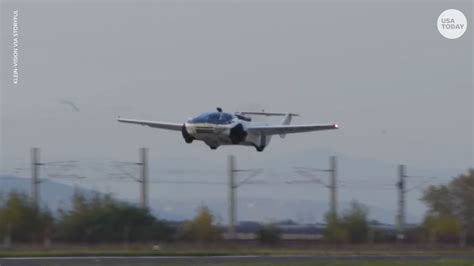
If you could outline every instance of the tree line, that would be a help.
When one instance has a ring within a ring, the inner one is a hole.
[[[71,199],[71,208],[61,209],[54,215],[46,208],[37,206],[24,193],[13,191],[6,195],[0,196],[0,236],[7,242],[38,242],[46,240],[53,240],[63,242],[77,242],[86,243],[127,241],[125,242],[164,240],[171,236],[173,230],[167,223],[156,218],[147,210],[141,209],[134,205],[113,199],[110,195],[96,193],[87,196],[77,189]]]
[[[194,219],[180,223],[158,219],[150,211],[129,203],[118,200],[109,195],[99,193],[85,194],[77,189],[71,198],[71,207],[52,212],[48,208],[36,205],[25,193],[12,191],[7,194],[0,194],[0,239],[7,245],[14,242],[45,242],[49,241],[78,243],[121,242],[125,243],[163,241],[184,241],[209,242],[222,240],[224,231],[222,226],[217,225],[211,212],[206,206],[200,206]],[[406,242],[457,243],[464,245],[474,242],[474,168],[457,177],[447,184],[431,186],[424,190],[422,200],[427,205],[428,210],[422,223],[406,231]],[[350,208],[338,216],[327,213],[323,241],[330,243],[353,243],[351,244],[395,241],[395,235],[376,228],[377,221],[369,221],[369,210],[361,203],[353,201]],[[261,226],[256,233],[257,240],[264,244],[276,244],[280,240],[281,232],[277,225],[267,224]]]
[[[424,243],[459,243],[461,247],[474,242],[474,169],[470,169],[468,172],[452,179],[448,184],[436,185],[431,185],[423,191],[423,195],[421,199],[428,208],[423,221],[420,225],[407,228],[404,233],[405,237],[401,242]],[[395,234],[388,234],[383,230],[377,229],[377,221],[368,221],[368,210],[364,205],[354,201],[351,208],[345,211],[340,217],[332,215],[329,212],[326,216],[327,227],[324,234],[325,238],[328,242],[339,243],[361,243],[398,241]]]

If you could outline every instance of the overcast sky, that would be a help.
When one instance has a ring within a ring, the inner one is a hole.
[[[177,172],[186,170],[225,171],[226,154],[235,154],[243,167],[250,165],[256,167],[271,160],[279,161],[279,167],[290,169],[296,162],[284,163],[287,158],[300,158],[312,151],[392,164],[404,163],[425,169],[455,169],[461,171],[473,166],[473,80],[472,1],[287,1],[160,1],[86,2],[20,2],[2,1],[1,138],[1,160],[4,173],[15,167],[28,167],[30,146],[42,147],[43,161],[72,160],[82,161],[82,170],[93,176],[94,171],[84,166],[94,164],[104,165],[113,160],[136,161],[138,147],[150,147],[151,176],[169,167],[169,178],[179,178]],[[185,144],[179,133],[117,123],[116,117],[180,122],[201,112],[213,110],[218,106],[231,112],[244,109],[300,113],[293,123],[339,123],[340,130],[287,136],[284,140],[276,136],[264,153],[258,153],[251,147],[221,147],[214,152],[202,143]],[[464,36],[455,40],[444,39],[435,26],[441,11],[456,7],[466,15],[469,25]],[[19,85],[12,84],[12,39],[11,34],[13,10],[19,10]],[[179,188],[180,193],[202,195],[224,195],[226,190],[202,187]],[[107,184],[107,188],[131,197],[137,191],[125,185],[113,187]],[[297,197],[304,193],[292,188],[280,192]],[[344,196],[348,199],[358,196],[349,190]],[[383,207],[392,207],[393,203],[381,199]],[[173,187],[162,193],[177,194]],[[110,171],[101,169],[96,175]],[[326,193],[318,199],[326,200]]]

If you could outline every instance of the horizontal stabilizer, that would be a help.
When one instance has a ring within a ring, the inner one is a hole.
[[[287,116],[285,115],[294,116],[300,116],[297,114],[293,113],[289,113],[271,112],[256,112],[248,111],[245,111],[241,112],[237,112],[238,114],[247,115],[254,115],[271,116]]]

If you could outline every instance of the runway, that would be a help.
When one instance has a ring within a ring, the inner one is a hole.
[[[474,260],[474,255],[456,256],[383,256],[379,255],[373,256],[366,255],[342,256],[327,256],[305,255],[286,255],[264,256],[252,256],[247,256],[151,256],[129,257],[110,256],[102,257],[41,257],[19,258],[0,258],[0,266],[15,266],[72,265],[76,266],[85,265],[119,265],[123,266],[128,265],[167,265],[171,264],[180,265],[213,265],[226,264],[259,263],[285,263],[335,261],[344,261],[348,262],[353,261],[424,261],[447,260]]]

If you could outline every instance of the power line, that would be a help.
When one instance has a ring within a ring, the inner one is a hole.
[[[229,155],[227,159],[228,188],[229,194],[228,193],[229,201],[228,211],[229,219],[228,232],[230,238],[236,238],[235,231],[235,227],[237,219],[236,193],[238,188],[244,184],[249,184],[253,183],[252,179],[262,172],[262,169],[237,169],[235,162],[235,156]],[[247,173],[248,175],[240,182],[236,182],[236,174],[240,173]]]
[[[206,181],[188,181],[170,180],[156,180],[154,181],[149,181],[152,183],[172,184],[189,184],[208,185],[225,185],[228,183],[224,182],[220,182]]]
[[[307,183],[317,183],[322,185],[330,189],[330,202],[329,200],[330,207],[330,211],[331,215],[335,218],[337,217],[337,156],[330,156],[330,165],[328,169],[321,168],[299,167],[294,167],[295,171],[300,175],[307,178]],[[325,183],[322,179],[314,175],[314,172],[327,172],[330,176],[330,180],[329,184]],[[287,184],[304,184],[304,181],[298,180],[288,181]]]
[[[403,163],[398,166],[398,178],[399,180],[396,185],[398,190],[398,198],[399,196],[398,203],[397,224],[397,228],[398,232],[397,237],[399,241],[404,240],[405,236],[405,211],[406,213],[405,207],[406,193],[430,183],[435,179],[440,177],[417,175],[406,175],[406,167]],[[428,178],[429,180],[418,184],[410,188],[407,188],[406,181],[407,178]]]
[[[139,183],[140,187],[140,204],[143,209],[148,209],[149,205],[148,188],[149,181],[148,158],[148,149],[144,147],[139,149],[139,162],[114,161],[110,163],[123,174],[121,175],[115,175],[115,177],[122,178],[128,178],[134,181]],[[139,168],[138,172],[138,176],[131,173],[125,168],[125,166],[129,167],[133,167],[138,166]]]
[[[73,168],[76,161],[69,160],[65,161],[61,161],[41,162],[40,157],[40,148],[36,147],[32,147],[30,153],[31,151],[31,168],[32,188],[31,197],[32,203],[36,206],[40,205],[39,184],[44,181],[40,177],[40,169],[44,169],[43,170],[47,176],[50,176],[45,166],[52,166],[59,167],[63,169],[69,169],[69,170]],[[60,175],[56,175],[56,177],[65,177]]]

